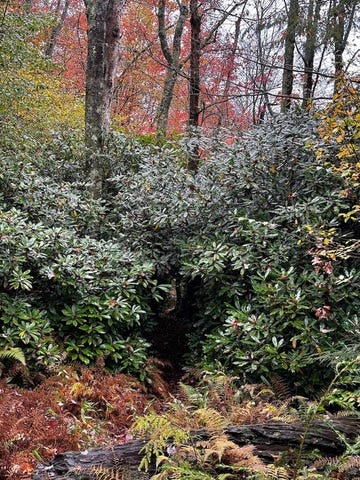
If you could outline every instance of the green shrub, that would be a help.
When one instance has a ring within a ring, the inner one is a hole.
[[[342,182],[324,163],[317,162],[311,147],[317,138],[316,124],[309,116],[295,113],[281,117],[259,127],[229,147],[214,139],[203,143],[208,155],[195,176],[182,167],[180,149],[150,149],[134,171],[120,170],[112,180],[115,191],[111,219],[128,242],[151,255],[159,270],[177,279],[182,302],[192,317],[178,320],[191,322],[189,337],[190,349],[193,353],[191,360],[208,369],[221,368],[254,381],[275,372],[290,377],[306,374],[306,381],[323,383],[325,369],[314,365],[312,354],[333,349],[347,334],[348,322],[355,318],[359,305],[357,293],[359,282],[358,262],[353,257],[339,256],[333,252],[348,240],[349,232],[344,230],[340,215],[348,208],[348,201],[341,196]]]
[[[0,213],[1,263],[0,273],[2,294],[0,307],[2,330],[0,344],[23,348],[26,358],[32,358],[32,365],[46,365],[59,361],[61,351],[67,354],[68,358],[89,363],[95,361],[96,357],[104,355],[110,367],[139,374],[145,362],[148,345],[142,336],[150,324],[150,301],[158,301],[166,287],[158,284],[155,278],[153,265],[130,252],[124,251],[119,243],[80,237],[75,230],[45,226],[40,223],[34,224],[22,213],[13,209]]]
[[[230,373],[253,382],[277,372],[299,383],[323,383],[328,369],[313,359],[313,353],[332,352],[350,336],[349,325],[355,322],[359,306],[359,265],[354,250],[353,232],[349,223],[344,224],[340,214],[349,210],[349,199],[341,195],[343,181],[322,161],[317,161],[312,147],[318,139],[316,122],[307,115],[292,112],[257,127],[228,146],[218,138],[201,138],[201,165],[196,176],[184,167],[190,140],[185,137],[174,144],[158,145],[115,134],[110,138],[104,155],[111,172],[104,200],[94,200],[89,196],[84,175],[84,156],[76,134],[56,134],[34,155],[32,147],[17,153],[5,148],[0,156],[2,167],[0,178],[2,208],[0,214],[1,346],[20,347],[38,366],[58,361],[64,356],[90,364],[101,354],[110,367],[142,375],[147,353],[153,348],[156,322],[169,322],[169,328],[188,333],[188,362],[209,369],[224,368]],[[161,305],[170,284],[175,288],[173,315],[164,319],[165,305]]]

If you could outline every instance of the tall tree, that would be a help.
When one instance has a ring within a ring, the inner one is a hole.
[[[291,107],[291,98],[293,90],[294,70],[294,56],[296,39],[296,35],[299,19],[299,4],[298,0],[290,0],[290,1],[287,13],[287,27],[285,35],[285,46],[283,70],[282,83],[282,88],[281,92],[282,96],[281,107],[281,111],[284,112]]]
[[[229,118],[230,104],[230,95],[231,87],[235,70],[236,60],[236,53],[237,53],[240,36],[241,17],[244,11],[247,2],[245,2],[242,13],[235,21],[235,27],[233,39],[228,52],[225,58],[225,70],[223,76],[225,80],[222,95],[221,101],[218,107],[218,117],[217,126],[220,127],[227,123]]]
[[[200,105],[200,69],[201,47],[201,21],[200,4],[198,0],[190,0],[190,17],[191,35],[190,58],[189,98],[189,112],[188,125],[191,135],[197,135],[196,129],[199,127]],[[198,142],[194,141],[189,153],[188,164],[188,169],[195,171],[197,170],[199,159],[199,151]]]
[[[226,48],[219,46],[219,54],[224,59],[224,53],[229,52],[227,61],[223,62],[226,67],[220,80],[219,91],[224,93],[219,98],[217,118],[222,118],[221,124],[244,129],[250,125],[258,122],[267,114],[272,114],[274,110],[274,103],[271,98],[277,95],[280,68],[279,61],[282,51],[282,39],[284,12],[280,8],[280,4],[271,0],[249,0],[242,4],[242,10],[236,23],[232,40]],[[224,113],[230,114],[227,118]],[[219,108],[221,100],[223,105]]]
[[[218,107],[226,102],[225,98],[228,98],[232,75],[235,67],[235,55],[237,44],[237,38],[232,44],[224,40],[227,36],[223,37],[224,31],[228,31],[229,27],[229,22],[222,32],[221,27],[227,22],[230,17],[234,16],[235,18],[239,16],[237,11],[242,5],[242,10],[239,19],[243,14],[248,0],[243,0],[239,2],[235,0],[227,2],[225,9],[221,0],[209,0],[198,2],[201,7],[201,14],[199,17],[199,7],[195,10],[193,34],[192,49],[195,49],[194,60],[198,58],[199,62],[193,62],[194,66],[190,69],[195,73],[195,65],[198,63],[199,67],[197,75],[198,77],[198,87],[199,95],[194,96],[194,99],[201,100],[202,106],[198,113],[197,118],[199,121],[199,114],[202,113],[202,121],[214,115],[218,118],[224,110]],[[200,50],[197,38],[201,32]],[[196,25],[200,19],[200,26]],[[199,48],[199,55],[195,52]],[[209,73],[212,78],[206,77]],[[208,83],[212,85],[209,89]],[[201,58],[205,59],[200,63]],[[235,37],[239,34],[235,33]],[[224,75],[226,79],[224,82]]]
[[[52,28],[49,41],[45,51],[45,58],[51,59],[53,55],[57,40],[64,24],[66,19],[69,7],[69,0],[65,0],[63,7],[61,0],[58,0],[56,7],[55,14],[58,15],[60,14],[60,17],[56,23]]]
[[[272,74],[271,67],[269,69],[270,58],[276,54],[276,47],[274,39],[270,33],[274,24],[279,20],[273,19],[269,16],[273,13],[273,8],[270,2],[255,2],[255,6],[257,22],[255,32],[255,36],[257,44],[257,54],[258,62],[255,69],[256,75],[252,79],[254,90],[253,105],[252,120],[254,124],[260,122],[264,119],[266,112],[272,115],[273,113],[268,91],[270,78]],[[267,24],[268,28],[264,28]]]
[[[201,39],[200,35],[201,31],[201,20],[200,5],[198,0],[190,0],[190,14],[191,36],[190,67],[189,92],[189,127],[198,127],[199,123],[200,107],[199,109],[200,91],[200,68],[201,46]]]
[[[341,81],[344,70],[344,63],[343,56],[348,40],[353,24],[356,10],[359,5],[359,0],[332,0],[332,36],[334,44],[334,55],[335,77],[334,88],[335,92],[339,89],[339,85]]]
[[[303,56],[304,68],[303,95],[303,106],[305,109],[311,100],[313,92],[313,84],[314,62],[316,50],[316,45],[318,29],[319,24],[321,7],[325,0],[309,0],[308,4],[307,15],[305,26],[305,39]]]
[[[167,69],[162,98],[158,111],[158,131],[161,137],[166,134],[167,123],[176,81],[185,64],[190,60],[190,72],[188,79],[190,84],[189,93],[188,124],[194,125],[199,123],[200,108],[199,101],[201,93],[200,62],[204,49],[213,43],[221,27],[225,22],[245,0],[241,2],[231,1],[225,9],[219,0],[208,0],[204,1],[194,0],[187,0],[177,1],[180,11],[172,38],[172,49],[170,49],[167,38],[167,28],[165,24],[165,0],[159,0],[158,10],[159,26],[159,35],[162,51],[166,61]],[[190,49],[185,52],[181,59],[181,40],[189,10],[191,8],[190,23],[191,36]]]
[[[110,125],[110,111],[113,98],[114,82],[120,55],[120,22],[122,10],[125,0],[84,0],[85,2],[88,25],[88,48],[86,78],[85,115],[85,141],[88,152],[87,163],[88,175],[91,191],[94,197],[99,197],[102,193],[106,167],[103,163],[101,154],[104,148],[105,141]]]
[[[158,5],[158,33],[162,52],[166,62],[166,73],[163,91],[157,114],[157,131],[159,136],[163,137],[166,135],[169,112],[174,90],[175,84],[180,71],[184,63],[180,62],[181,46],[181,41],[188,12],[188,4],[187,0],[179,1],[179,12],[173,35],[172,46],[170,47],[167,36],[166,15],[166,0],[159,0]]]

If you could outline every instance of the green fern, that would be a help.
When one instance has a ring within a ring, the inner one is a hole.
[[[225,373],[221,371],[214,372],[203,372],[202,378],[200,383],[206,386],[210,390],[212,390],[222,396],[226,393],[227,390],[231,389],[235,390],[235,382],[240,379],[234,376],[230,376]]]
[[[215,480],[219,477],[214,477],[208,473],[193,467],[188,462],[178,463],[171,461],[164,465],[161,472],[151,477],[151,480]],[[224,478],[221,480],[225,480]]]
[[[305,416],[305,429],[301,438],[292,474],[292,478],[295,480],[301,478],[298,476],[303,459],[303,455],[305,446],[305,442],[311,428],[314,424],[316,418],[322,410],[327,399],[335,387],[349,371],[351,371],[354,366],[358,366],[360,362],[360,357],[357,357],[350,362],[346,361],[338,362],[335,367],[335,376],[317,403],[309,403],[306,411],[304,412]],[[336,430],[335,431],[339,436],[339,438],[344,439]],[[352,447],[346,443],[347,450]],[[357,441],[355,444],[357,449]],[[355,454],[355,451],[350,452]]]
[[[195,388],[189,385],[179,382],[179,386],[181,391],[185,398],[185,402],[200,408],[205,408],[207,404],[207,398],[208,392],[203,389],[198,388],[200,387]]]
[[[92,466],[74,467],[69,470],[65,476],[75,480],[144,480],[148,480],[150,475],[129,469],[122,465],[119,468],[115,467],[107,467],[98,465],[96,466]]]
[[[0,360],[4,360],[9,359],[11,360],[20,362],[22,365],[26,366],[26,362],[25,357],[23,352],[20,348],[16,347],[6,347],[8,348],[0,349]]]
[[[186,444],[190,439],[190,434],[184,429],[174,425],[171,422],[166,416],[160,416],[153,412],[152,412],[147,415],[138,418],[132,427],[132,432],[135,436],[144,437],[148,440],[146,444],[141,450],[144,455],[139,466],[139,470],[144,469],[147,473],[153,455],[157,459],[163,456],[166,447],[170,444],[175,446],[175,447]]]

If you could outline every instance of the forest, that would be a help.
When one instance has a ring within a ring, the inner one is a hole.
[[[360,111],[359,0],[0,0],[0,480],[87,480],[241,480],[360,479]]]

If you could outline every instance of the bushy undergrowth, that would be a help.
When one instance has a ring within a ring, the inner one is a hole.
[[[130,244],[136,245],[156,259],[159,270],[177,278],[179,296],[191,318],[179,318],[178,321],[190,322],[189,340],[194,360],[207,369],[224,368],[229,372],[249,378],[268,377],[273,370],[289,376],[306,374],[307,383],[323,381],[323,369],[314,366],[312,354],[336,349],[343,342],[351,339],[351,332],[358,332],[359,288],[358,262],[351,253],[356,247],[355,232],[341,221],[340,215],[350,209],[350,203],[342,194],[343,185],[339,177],[333,174],[331,166],[315,160],[313,148],[317,141],[316,124],[307,116],[295,115],[291,117],[279,118],[260,127],[229,147],[213,139],[203,146],[206,158],[195,177],[181,167],[181,152],[177,150],[155,153],[137,165],[135,171],[124,170],[112,179],[116,193],[110,215]],[[347,244],[348,252],[341,250]]]
[[[351,198],[343,193],[343,179],[331,170],[331,152],[327,163],[316,159],[317,125],[307,114],[290,113],[263,124],[237,139],[229,146],[218,138],[202,139],[202,162],[196,175],[186,169],[186,139],[164,146],[144,144],[115,133],[105,154],[110,171],[105,198],[100,201],[89,198],[82,169],[83,155],[75,137],[56,136],[30,153],[4,146],[1,155],[2,171],[1,178],[1,347],[22,347],[31,366],[39,368],[70,358],[92,364],[98,356],[104,356],[109,367],[144,377],[144,365],[153,340],[154,325],[167,315],[163,303],[171,284],[175,291],[174,315],[167,317],[171,330],[188,332],[188,361],[207,369],[223,369],[247,380],[267,379],[273,371],[293,379],[299,384],[323,383],[326,370],[320,363],[315,365],[313,354],[334,351],[350,340],[359,327],[358,322],[360,276],[356,254],[357,219],[342,221],[358,193],[354,187]]]
[[[141,450],[143,457],[139,468],[147,471],[156,462],[156,471],[151,480],[168,480],[173,478],[219,480],[227,478],[247,478],[255,480],[285,479],[294,480],[339,478],[340,479],[355,478],[359,465],[359,446],[355,415],[344,411],[342,416],[332,415],[327,411],[335,386],[346,377],[356,362],[351,363],[342,362],[336,366],[336,375],[317,401],[309,401],[304,397],[291,397],[286,385],[279,379],[272,389],[263,384],[245,385],[239,389],[235,378],[221,373],[198,372],[196,387],[181,383],[178,395],[160,414],[152,411],[135,418],[131,430],[134,435],[148,440]],[[345,443],[338,445],[337,456],[324,457],[319,441],[314,443],[318,448],[312,448],[310,439],[321,431],[321,424],[329,426]],[[264,439],[272,428],[278,429],[281,424],[294,427],[303,425],[302,433],[293,445],[285,432],[281,435],[270,435],[269,444],[272,458],[264,448]],[[346,439],[341,434],[341,421],[354,421],[354,437]],[[243,439],[253,433],[254,445],[243,445]],[[235,425],[244,425],[244,436],[237,437]],[[278,451],[277,441],[283,442],[286,435],[288,443]],[[265,429],[262,433],[254,433],[259,424]],[[250,424],[256,424],[255,431],[251,430]],[[298,409],[294,408],[299,400]]]

